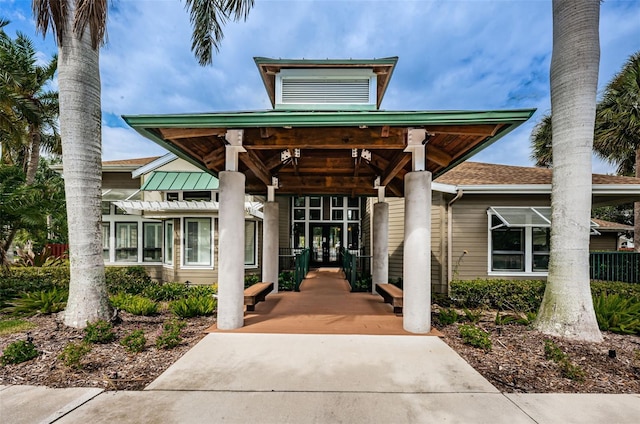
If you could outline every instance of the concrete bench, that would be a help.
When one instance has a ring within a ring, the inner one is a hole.
[[[382,296],[385,303],[392,304],[394,313],[398,314],[402,314],[403,300],[403,290],[391,284],[376,284],[376,292]]]
[[[259,282],[252,285],[244,290],[244,304],[248,311],[255,311],[255,305],[260,302],[265,300],[267,294],[273,290],[273,282]]]

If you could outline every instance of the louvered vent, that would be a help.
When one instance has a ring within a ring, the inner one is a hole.
[[[368,104],[370,97],[370,78],[329,79],[318,79],[282,78],[282,104]]]

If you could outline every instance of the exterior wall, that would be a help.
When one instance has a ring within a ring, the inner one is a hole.
[[[139,189],[141,186],[141,182],[139,178],[133,179],[130,172],[102,172],[102,188],[105,189]]]
[[[590,238],[590,242],[589,251],[617,251],[618,245],[618,232],[601,232],[601,235],[592,235]]]
[[[436,293],[447,293],[446,270],[447,238],[446,239],[447,221],[446,197],[442,194],[434,191],[432,195],[431,224],[431,269],[432,291]],[[389,206],[389,280],[394,281],[402,278],[403,270],[404,226],[404,198],[386,198]]]
[[[291,233],[292,229],[291,222],[291,197],[278,196],[274,199],[279,205],[279,246],[282,248],[291,248]]]
[[[452,270],[454,279],[467,279],[486,278],[490,277],[488,269],[489,242],[487,209],[491,206],[549,206],[549,196],[543,195],[530,195],[526,196],[512,195],[472,195],[466,194],[453,204],[452,239]],[[530,275],[500,277],[498,278],[525,279],[531,279]],[[534,278],[542,278],[538,276]]]

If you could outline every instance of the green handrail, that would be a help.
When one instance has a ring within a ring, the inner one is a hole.
[[[295,269],[294,276],[295,280],[294,289],[297,293],[301,283],[306,276],[309,270],[310,251],[308,248],[295,255]]]

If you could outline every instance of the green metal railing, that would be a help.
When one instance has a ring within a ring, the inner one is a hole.
[[[347,250],[343,248],[341,249],[342,261],[342,268],[349,283],[353,287],[356,281],[357,275],[357,271],[356,256]]]
[[[590,278],[594,280],[615,281],[619,281],[633,283],[640,283],[640,253],[634,252],[590,252]]]
[[[295,254],[295,269],[294,273],[295,283],[294,290],[297,292],[303,279],[304,279],[309,271],[310,249],[305,249],[298,253]]]

